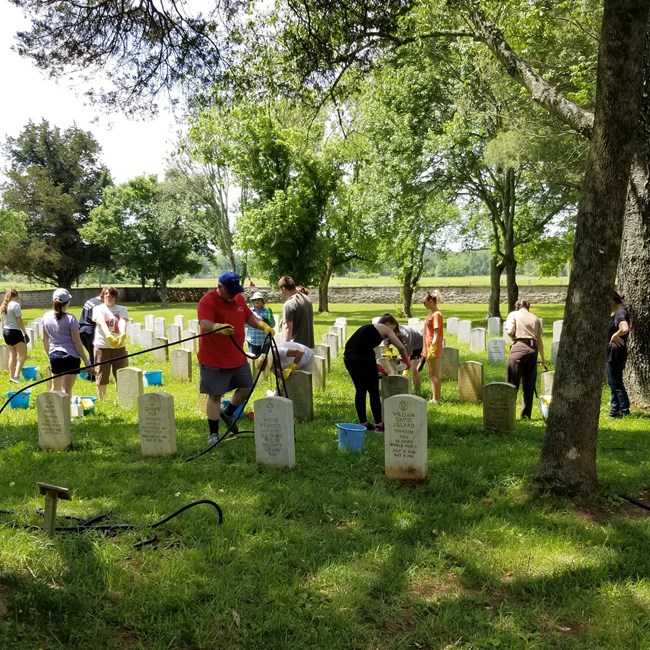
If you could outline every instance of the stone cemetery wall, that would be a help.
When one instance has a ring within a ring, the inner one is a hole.
[[[328,290],[329,303],[369,303],[400,304],[400,287],[337,287],[335,280]],[[461,287],[436,287],[442,294],[444,304],[489,303],[489,286],[470,286]],[[520,290],[533,304],[563,303],[566,301],[567,285],[557,286],[521,286]],[[200,288],[167,288],[168,303],[197,303],[209,289],[204,287]],[[20,292],[20,301],[23,308],[51,308],[51,289]],[[79,288],[71,290],[73,305],[80,306],[87,300],[98,295],[101,287]],[[142,290],[138,287],[121,287],[118,303],[138,303],[142,301]],[[256,287],[252,289],[246,289],[246,298],[254,291],[260,290],[265,294],[267,302],[278,303],[283,302],[280,293],[276,288]],[[144,302],[160,303],[160,294],[157,289],[147,288],[144,292]],[[414,294],[413,303],[420,303],[429,286]],[[506,287],[501,287],[500,303],[507,303]],[[317,292],[313,291],[311,296],[314,303],[317,303]]]

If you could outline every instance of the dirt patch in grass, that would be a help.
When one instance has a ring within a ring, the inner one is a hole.
[[[575,515],[580,519],[588,522],[603,523],[607,523],[616,518],[641,518],[650,517],[650,510],[635,504],[625,499],[621,499],[620,503],[606,506],[587,502],[580,503],[576,503]],[[645,490],[639,494],[629,497],[650,508],[650,491]]]
[[[452,571],[447,571],[443,577],[434,575],[420,575],[411,584],[408,591],[408,595],[413,599],[417,599],[435,603],[444,598],[457,599],[470,593],[460,582],[457,575]]]

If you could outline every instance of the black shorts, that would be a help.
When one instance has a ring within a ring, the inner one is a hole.
[[[26,342],[23,334],[21,330],[11,329],[3,329],[3,337],[6,344],[10,346],[14,346],[19,343],[24,343]]]
[[[70,355],[58,356],[55,352],[55,356],[50,356],[50,366],[52,374],[56,375],[74,370],[74,374],[78,374],[81,363],[81,359]]]
[[[410,359],[413,360],[421,358],[422,352],[422,348],[416,350],[414,350],[410,356]]]

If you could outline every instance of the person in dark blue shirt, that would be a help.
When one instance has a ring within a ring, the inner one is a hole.
[[[609,341],[607,350],[606,365],[608,383],[610,388],[610,417],[619,418],[630,414],[629,399],[623,381],[623,374],[627,358],[627,341],[629,334],[629,314],[623,303],[623,297],[615,291],[612,297],[612,313],[609,330]]]

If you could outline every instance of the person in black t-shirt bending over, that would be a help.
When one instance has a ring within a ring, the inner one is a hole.
[[[344,354],[344,364],[355,386],[355,406],[360,423],[370,430],[381,432],[385,431],[381,413],[381,403],[379,391],[379,381],[376,357],[374,349],[387,339],[398,349],[402,357],[402,362],[409,368],[410,364],[406,348],[398,337],[399,327],[397,321],[389,314],[382,316],[379,323],[363,325],[353,333],[346,343]],[[366,401],[366,393],[369,397],[371,410],[376,425],[369,423],[367,418]]]

